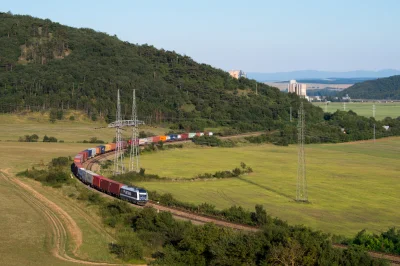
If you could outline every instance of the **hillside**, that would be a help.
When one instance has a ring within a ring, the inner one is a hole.
[[[25,16],[0,13],[0,103],[0,112],[17,112],[22,110],[47,111],[54,109],[74,109],[83,111],[94,120],[100,117],[108,121],[115,119],[116,91],[120,88],[122,99],[122,112],[125,118],[130,118],[131,112],[132,89],[136,89],[139,114],[137,118],[144,120],[146,124],[163,123],[173,130],[203,130],[207,128],[226,128],[231,132],[268,130],[273,132],[274,137],[254,141],[269,141],[280,144],[286,145],[297,141],[296,118],[301,100],[298,96],[281,92],[276,88],[261,83],[257,84],[258,94],[255,90],[257,81],[243,78],[238,80],[230,77],[228,73],[205,64],[199,64],[189,57],[170,51],[160,50],[148,45],[138,45],[121,41],[116,37],[85,28],[79,29],[65,26],[46,20]],[[306,142],[325,142],[352,141],[360,139],[372,138],[370,127],[375,121],[357,116],[355,113],[339,113],[324,115],[322,109],[304,101],[308,134]],[[377,133],[381,137],[400,134],[398,120],[381,122],[391,125],[391,131]],[[340,128],[344,125],[352,130],[348,134],[342,135]],[[290,123],[290,108],[294,119]]]
[[[0,112],[11,112],[25,108],[40,110],[72,108],[84,111],[95,118],[100,116],[112,121],[115,115],[116,90],[121,89],[123,106],[122,113],[129,118],[132,98],[132,89],[136,89],[139,113],[139,117],[148,123],[169,121],[174,123],[173,127],[184,129],[201,129],[205,127],[222,126],[234,127],[240,130],[257,130],[268,127],[276,128],[281,121],[288,121],[290,105],[298,106],[299,100],[298,96],[283,94],[277,89],[258,82],[258,96],[255,92],[256,81],[247,79],[236,80],[230,77],[228,73],[205,64],[198,64],[190,58],[171,51],[160,50],[148,45],[137,45],[121,41],[116,37],[85,28],[78,29],[61,25],[50,21],[27,16],[13,15],[1,13],[0,20],[0,63],[2,67],[0,71]],[[307,104],[308,115],[322,119],[322,111]]]
[[[400,75],[395,75],[397,76],[393,76],[386,78],[382,78],[374,80],[366,81],[359,83],[357,83],[339,93],[340,96],[345,96],[347,93],[351,98],[358,99],[371,99],[394,100],[400,100]]]

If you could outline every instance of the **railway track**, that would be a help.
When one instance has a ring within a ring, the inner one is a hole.
[[[228,227],[233,229],[246,231],[250,231],[254,232],[259,231],[259,228],[225,221],[217,218],[186,211],[182,209],[164,206],[160,205],[153,201],[149,200],[146,206],[150,206],[154,208],[158,211],[166,211],[171,213],[175,218],[193,221],[193,222],[198,224],[213,223],[219,226]],[[369,255],[374,258],[383,259],[389,261],[393,265],[400,265],[400,256],[398,255],[384,253],[372,251],[368,251]],[[104,154],[88,160],[83,164],[87,169],[92,170],[93,165],[98,164],[103,160],[114,155],[114,152]],[[343,249],[347,249],[348,246],[340,244],[333,244],[334,247]],[[144,207],[133,204],[131,205],[137,208],[142,208]],[[92,189],[95,191],[102,194],[107,195],[96,190]],[[115,198],[108,195],[107,196],[111,198]],[[256,133],[260,134],[259,132]]]

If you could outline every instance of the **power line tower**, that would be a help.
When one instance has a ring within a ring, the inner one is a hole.
[[[130,166],[129,170],[139,172],[139,142],[138,135],[139,135],[138,131],[137,114],[136,105],[136,101],[135,90],[133,90],[132,114],[132,118],[130,118],[134,121],[134,125],[132,127],[131,145],[130,156]]]
[[[120,174],[125,172],[125,169],[123,161],[124,157],[123,145],[122,138],[122,131],[123,127],[136,127],[141,124],[144,124],[144,122],[136,119],[134,120],[122,120],[121,112],[120,99],[120,94],[118,89],[117,100],[117,104],[116,121],[109,124],[108,123],[108,128],[115,128],[116,130],[116,146],[114,160],[114,170],[113,174],[116,175]],[[135,111],[136,109],[136,104],[135,106]]]
[[[308,202],[307,186],[306,175],[306,166],[304,149],[305,129],[305,115],[303,103],[301,101],[298,117],[298,159],[297,183],[296,196],[296,201],[301,202]]]
[[[343,110],[346,111],[346,102],[343,102]]]
[[[120,93],[118,89],[117,96],[117,101],[116,122],[116,144],[114,162],[114,175],[124,173],[124,167],[123,162],[124,154],[122,144],[122,128],[121,123],[122,119],[121,114],[120,97]]]

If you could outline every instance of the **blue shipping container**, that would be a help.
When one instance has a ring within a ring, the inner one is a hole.
[[[100,148],[100,153],[103,154],[105,153],[105,146],[103,145],[99,145],[98,148]]]
[[[92,157],[92,150],[90,149],[85,150],[88,152],[88,156],[89,158]]]

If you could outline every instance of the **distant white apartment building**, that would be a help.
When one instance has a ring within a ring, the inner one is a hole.
[[[246,78],[247,77],[245,72],[241,70],[230,70],[229,73],[232,77],[238,79],[242,77]]]
[[[300,96],[306,97],[306,95],[307,85],[305,84],[297,83],[296,80],[290,80],[289,84],[288,85],[288,92],[290,93],[294,93]]]

